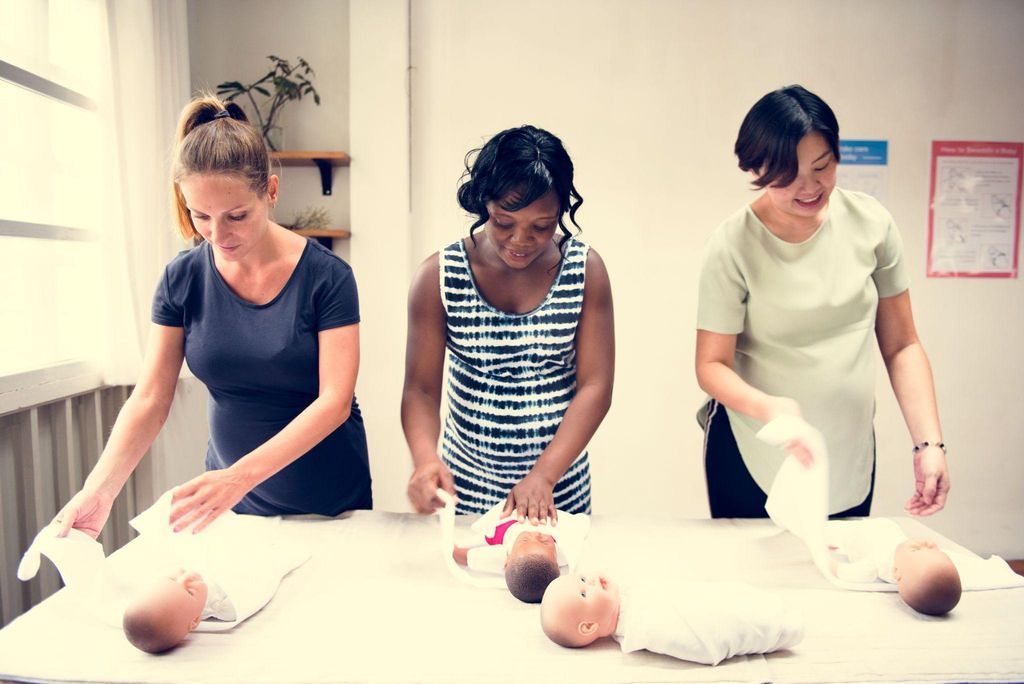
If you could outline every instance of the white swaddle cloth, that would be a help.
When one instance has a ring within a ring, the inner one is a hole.
[[[669,585],[622,587],[619,618],[613,637],[621,645],[623,652],[646,650],[693,662],[712,665],[737,655],[767,653],[792,647],[802,640],[804,632],[803,618],[799,611],[788,609],[777,596],[743,583],[727,582],[718,583],[688,582]]]
[[[104,556],[102,546],[86,534],[72,529],[64,539],[56,536],[59,527],[52,524],[42,529],[24,555],[18,569],[18,579],[29,580],[38,570],[42,554],[54,563],[66,585],[105,623],[120,627],[123,614],[133,594],[161,573],[178,566],[197,571],[211,588],[203,615],[218,619],[200,621],[197,631],[224,631],[232,628],[259,610],[273,597],[282,578],[309,558],[309,552],[284,538],[277,532],[281,519],[236,514],[227,510],[197,535],[185,530],[175,534],[168,525],[173,491],[168,491],[151,507],[129,522],[141,535],[131,543],[145,545],[145,568],[133,567],[129,577],[125,569],[117,570]]]
[[[590,527],[589,516],[558,511],[558,525],[535,525],[527,521],[513,524],[504,534],[501,544],[479,546],[480,540],[491,533],[502,523],[516,518],[501,518],[504,502],[495,505],[469,527],[476,536],[472,543],[477,545],[469,549],[467,556],[468,568],[462,568],[454,560],[452,553],[455,543],[454,520],[454,501],[447,492],[438,488],[437,495],[446,505],[438,511],[442,530],[442,552],[448,569],[461,580],[479,587],[506,588],[504,577],[494,577],[495,574],[502,574],[505,559],[515,540],[522,533],[536,531],[551,535],[555,539],[558,565],[572,572],[580,556]]]
[[[441,529],[441,555],[449,572],[459,580],[472,586],[484,588],[505,588],[504,579],[491,576],[478,576],[472,575],[465,569],[458,565],[453,556],[453,552],[455,545],[455,502],[453,497],[443,489],[437,488],[436,496],[444,502],[445,506],[437,510]]]
[[[872,518],[860,520],[828,520],[828,455],[823,436],[806,422],[793,416],[780,416],[767,424],[756,434],[759,439],[779,447],[797,438],[809,446],[815,465],[806,469],[792,456],[787,457],[774,480],[766,505],[767,512],[775,524],[793,533],[807,545],[816,566],[830,582],[840,588],[861,591],[898,591],[891,575],[895,548],[908,537],[895,522],[887,519]],[[949,556],[960,574],[962,589],[966,591],[1024,586],[1024,578],[1013,572],[1002,558],[994,556],[986,560],[939,544],[939,548]],[[837,547],[835,554],[829,547]]]
[[[757,438],[767,443],[780,447],[795,440],[801,441],[809,450],[814,460],[810,467],[805,467],[791,455],[784,460],[770,490],[765,507],[770,519],[777,525],[792,532],[806,544],[816,565],[825,573],[829,575],[829,554],[824,532],[824,525],[828,518],[829,503],[828,498],[829,487],[828,454],[824,439],[820,432],[799,417],[788,415],[781,415],[768,423],[756,434]]]

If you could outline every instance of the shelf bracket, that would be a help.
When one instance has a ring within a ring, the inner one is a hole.
[[[323,195],[331,195],[333,182],[333,168],[330,159],[316,158],[313,161],[319,169],[320,173]]]

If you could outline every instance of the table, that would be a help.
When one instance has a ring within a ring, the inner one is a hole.
[[[892,593],[845,592],[832,587],[812,565],[809,554],[796,538],[765,521],[685,519],[635,515],[595,516],[580,567],[598,569],[621,581],[741,580],[775,592],[805,613],[805,639],[789,652],[733,658],[713,668],[649,653],[625,654],[609,639],[582,650],[563,649],[548,641],[539,628],[539,607],[520,603],[505,591],[471,587],[451,577],[441,560],[437,517],[361,510],[334,519],[303,517],[285,519],[279,529],[312,550],[312,559],[284,579],[275,598],[260,612],[229,633],[193,633],[182,647],[162,656],[145,655],[129,645],[119,630],[98,625],[62,590],[0,630],[0,680],[49,681],[273,683],[306,682],[610,682],[1006,681],[1024,680],[1024,589],[968,592],[947,618],[932,618],[912,612]],[[122,568],[145,566],[131,542],[108,559]],[[907,533],[952,544],[914,519],[897,518]]]

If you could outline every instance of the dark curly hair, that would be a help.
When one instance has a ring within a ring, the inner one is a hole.
[[[506,211],[516,211],[526,207],[551,190],[555,192],[559,205],[558,225],[562,233],[560,250],[572,234],[563,219],[566,212],[577,231],[581,229],[574,216],[584,200],[573,185],[574,166],[560,139],[549,132],[529,124],[499,132],[480,148],[470,151],[465,158],[465,169],[456,195],[460,206],[477,217],[470,228],[470,236],[475,245],[474,231],[490,219],[486,206],[488,201],[498,201]]]
[[[531,554],[510,560],[505,570],[505,576],[506,584],[511,594],[521,601],[528,603],[540,603],[547,586],[561,574],[557,562],[539,554]]]
[[[791,85],[766,94],[750,110],[742,122],[734,148],[741,169],[761,174],[752,183],[758,188],[774,185],[785,187],[792,183],[798,172],[797,147],[801,139],[810,132],[817,132],[823,136],[830,148],[836,162],[840,162],[839,125],[831,108],[820,97],[798,85]]]

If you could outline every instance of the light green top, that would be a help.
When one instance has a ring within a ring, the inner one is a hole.
[[[873,425],[876,346],[874,330],[878,298],[898,295],[908,288],[899,232],[889,212],[870,195],[836,188],[831,195],[826,219],[812,236],[799,244],[788,243],[773,235],[747,206],[720,225],[711,238],[700,279],[697,328],[712,332],[737,335],[734,369],[747,383],[769,394],[792,397],[799,403],[805,419],[824,434],[830,456],[830,513],[837,513],[861,503],[869,490],[874,444]],[[760,487],[768,492],[785,453],[754,438],[763,423],[731,410],[727,411],[743,461]]]

